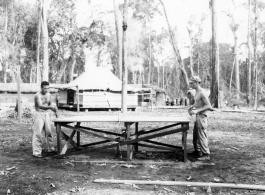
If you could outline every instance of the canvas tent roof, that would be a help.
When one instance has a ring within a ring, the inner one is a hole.
[[[121,91],[122,89],[122,81],[115,76],[110,70],[104,67],[92,67],[94,68],[90,68],[85,72],[83,73],[74,80],[71,82],[67,84],[62,86],[61,88],[66,89],[70,89],[77,90],[76,86],[78,86],[79,90],[104,90],[117,91]],[[134,87],[127,86],[127,91],[135,91]]]

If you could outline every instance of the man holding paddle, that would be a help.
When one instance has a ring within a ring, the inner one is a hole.
[[[200,86],[201,80],[198,76],[194,76],[190,78],[189,84],[191,88],[196,90],[195,96],[194,98],[195,102],[188,110],[189,113],[192,117],[192,115],[196,115],[196,119],[194,125],[193,134],[193,138],[194,152],[190,153],[190,154],[195,156],[198,157],[198,160],[210,160],[210,151],[208,146],[207,125],[208,127],[207,115],[209,110],[212,110],[212,107],[208,98],[206,91]]]

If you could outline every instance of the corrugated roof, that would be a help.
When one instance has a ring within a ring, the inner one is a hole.
[[[35,93],[39,91],[40,91],[40,84],[32,83],[21,83],[20,85],[22,94],[23,93]],[[0,92],[13,92],[11,93],[17,92],[18,88],[17,83],[0,83]],[[50,84],[50,92],[57,92],[58,90],[54,88],[58,88],[58,85],[56,84]]]

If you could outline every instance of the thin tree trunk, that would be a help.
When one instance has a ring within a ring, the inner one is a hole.
[[[212,74],[211,93],[210,98],[212,103],[214,107],[218,108],[222,105],[220,105],[219,88],[219,46],[217,40],[217,17],[216,8],[217,8],[216,4],[216,0],[211,0],[212,16],[212,53],[211,58],[212,70]]]
[[[198,76],[200,72],[199,68],[200,70],[200,54],[198,52],[197,59],[197,74]]]
[[[40,84],[40,83],[42,79],[41,80],[40,65],[40,44],[41,28],[41,8],[42,0],[40,0],[39,3],[38,18],[38,24],[37,39],[37,45],[36,60],[37,58],[36,67],[36,83]]]
[[[47,20],[47,16],[46,18],[47,12],[47,1],[43,0],[42,9],[42,38],[43,56],[43,70],[42,68],[43,80],[45,81],[49,81],[49,59],[48,42],[48,35]]]
[[[252,59],[251,52],[251,0],[248,0],[249,5],[248,10],[248,38],[247,36],[248,42],[248,78],[247,95],[247,101],[248,105],[250,105],[252,97],[251,88],[251,60],[252,62],[251,57]]]
[[[158,63],[157,71],[158,73],[158,77],[157,86],[160,87],[160,64]]]
[[[133,84],[136,84],[136,75],[135,71],[132,71],[133,77]]]
[[[120,22],[119,10],[117,0],[113,0],[114,8],[115,18],[116,34],[117,41],[118,53],[118,65],[117,63],[118,69],[118,76],[120,80],[122,77],[122,33],[121,29]]]
[[[170,71],[168,78],[167,76],[166,85],[166,89],[168,89],[169,81],[172,75],[173,71],[172,69],[171,72],[169,67],[169,71]]]
[[[67,60],[60,60],[62,61],[62,65],[59,70],[57,74],[56,81],[55,81],[58,85],[60,83],[62,78],[65,74],[65,70],[67,66],[69,59]],[[64,80],[65,82],[65,79]]]
[[[151,49],[152,51],[151,42],[151,28],[149,32],[149,37],[148,42],[149,40],[149,57],[148,68],[149,66],[148,71],[148,84],[150,84],[151,80],[151,74],[152,70],[151,63],[152,58],[151,51],[152,53]]]
[[[187,29],[189,34],[190,42],[190,52],[189,50],[190,54],[190,68],[191,76],[195,75],[194,74],[193,69],[193,39],[191,30],[188,28]]]
[[[142,75],[141,80],[142,78],[142,84],[146,83],[145,82],[145,76],[144,69],[141,74]]]
[[[179,63],[177,64],[176,62],[176,66],[178,68],[180,68],[181,71],[184,78],[185,87],[187,90],[188,86],[188,77],[185,69],[184,66],[179,50],[179,48],[177,46],[176,39],[174,35],[173,31],[169,23],[166,10],[164,4],[162,0],[160,0],[160,2],[163,7],[164,12],[167,23],[169,30],[170,37],[174,52],[175,53],[176,61],[177,62]],[[177,66],[178,64],[180,66],[178,67]],[[178,77],[177,79],[179,79]]]
[[[4,62],[3,69],[3,82],[6,83],[7,83],[7,71],[5,70],[7,69],[6,65],[7,67],[6,62]]]
[[[6,35],[7,34],[8,26],[8,6],[6,2],[5,7],[5,23],[4,34]]]
[[[239,70],[239,65],[238,50],[238,41],[237,32],[234,32],[235,44],[234,53],[235,51],[235,76],[236,92],[236,96],[237,100],[239,100],[240,86]]]
[[[230,79],[229,90],[231,93],[232,85],[233,74],[235,62],[235,57],[233,63],[232,67]]]
[[[258,102],[257,98],[257,94],[258,86],[257,85],[258,81],[257,83],[258,78],[256,77],[258,77],[257,62],[257,18],[258,20],[257,11],[257,0],[255,0],[255,10],[254,8],[255,15],[254,30],[255,28],[254,35],[254,68],[255,72],[254,70],[255,76],[254,74],[255,78],[255,86],[254,103],[254,110],[257,110]]]
[[[162,78],[163,80],[162,84],[163,90],[165,86],[164,83],[164,78],[165,80],[164,76],[165,77],[164,64],[163,64],[162,68],[163,74]]]
[[[125,113],[127,112],[127,76],[128,72],[127,67],[127,53],[126,48],[126,36],[127,24],[128,6],[128,1],[126,0],[124,0],[123,21],[123,33],[122,50],[122,112]]]
[[[75,69],[76,61],[76,54],[72,54],[72,58],[69,74],[69,82],[73,81],[74,69]]]

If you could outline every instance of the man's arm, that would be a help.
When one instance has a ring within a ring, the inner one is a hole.
[[[41,99],[39,95],[36,95],[35,98],[34,97],[36,107],[43,110],[49,110],[49,109],[53,111],[54,112],[56,112],[56,108],[52,107],[54,106],[49,106],[51,105],[49,101],[48,104],[48,106],[43,105]]]
[[[49,107],[50,105],[53,109],[51,110],[56,114],[54,115],[58,118],[59,117],[58,114],[58,109],[56,105],[55,106],[51,106],[52,105],[51,102],[51,97],[49,93],[48,102]]]

